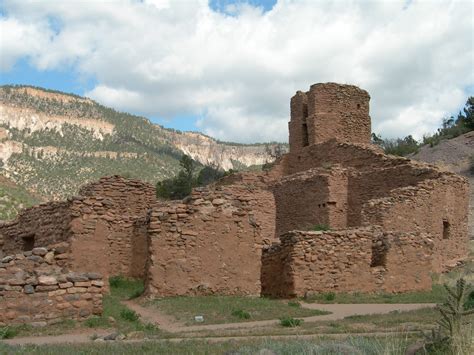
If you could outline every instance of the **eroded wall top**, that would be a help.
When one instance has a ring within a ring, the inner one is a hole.
[[[290,143],[290,152],[297,152],[307,146],[322,143],[330,139],[355,143],[369,143],[371,134],[371,122],[369,114],[369,104],[370,96],[366,91],[352,85],[344,85],[333,83],[322,83],[312,85],[309,91],[305,93],[299,91],[291,98],[291,119],[289,123]]]

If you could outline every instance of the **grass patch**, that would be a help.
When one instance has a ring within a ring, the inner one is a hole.
[[[171,297],[153,300],[148,303],[147,306],[154,307],[167,314],[174,316],[177,320],[187,324],[194,324],[194,317],[201,314],[204,318],[204,324],[217,324],[252,320],[261,320],[278,319],[282,317],[304,317],[327,314],[328,312],[313,310],[291,306],[283,301],[265,298],[251,297],[225,296],[191,296],[189,297]],[[235,316],[228,310],[241,310],[250,314],[250,318]]]
[[[320,354],[324,355],[335,354],[358,354],[377,355],[381,354],[404,355],[407,348],[414,340],[404,336],[382,338],[354,337],[338,340],[321,339],[307,340],[296,339],[292,340],[251,340],[216,342],[210,342],[193,340],[177,342],[115,343],[70,344],[39,346],[30,345],[14,347],[0,344],[0,353],[17,354],[42,354],[55,355],[72,353],[77,354],[208,354],[231,354],[252,355],[269,351],[278,354],[294,355],[299,354]]]
[[[85,326],[92,328],[113,328],[122,333],[127,333],[133,331],[144,331],[150,335],[157,332],[157,328],[153,325],[144,324],[140,320],[138,314],[121,303],[122,300],[126,300],[139,293],[143,293],[144,285],[142,280],[130,279],[119,276],[114,276],[109,279],[110,289],[110,293],[103,298],[103,306],[104,310],[101,316],[91,318],[85,322]]]
[[[289,301],[288,304],[288,306],[297,308],[301,308],[301,303],[297,301]]]
[[[323,293],[307,296],[303,301],[310,303],[339,303],[343,304],[358,303],[386,303],[390,304],[399,303],[439,303],[444,300],[446,293],[442,285],[433,285],[432,290],[430,291],[411,292],[394,294],[390,293],[377,293],[373,294],[353,293]]]
[[[7,326],[5,327],[0,327],[0,339],[10,339],[14,337],[18,334],[18,330],[14,327]]]
[[[135,311],[128,309],[122,309],[120,313],[120,317],[125,320],[131,322],[135,322],[139,320],[139,316]]]
[[[280,325],[284,327],[291,327],[291,328],[300,326],[303,322],[303,320],[302,319],[298,319],[291,317],[284,317],[280,318]]]
[[[330,229],[330,227],[328,225],[324,224],[318,224],[310,228],[311,231],[329,231]]]
[[[236,317],[240,319],[250,319],[251,317],[250,313],[246,311],[242,310],[235,310],[232,312],[232,316]]]

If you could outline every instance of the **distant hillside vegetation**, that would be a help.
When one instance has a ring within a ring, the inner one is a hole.
[[[8,178],[20,187],[51,199],[59,199],[76,193],[81,185],[107,175],[117,174],[139,178],[154,184],[159,181],[176,175],[179,169],[179,161],[183,154],[187,154],[200,164],[216,166],[223,170],[235,169],[246,169],[251,166],[259,166],[273,160],[272,151],[280,147],[286,148],[285,144],[263,144],[247,145],[219,142],[214,139],[199,133],[174,131],[151,123],[148,119],[117,111],[80,96],[28,86],[0,86],[0,159],[1,175]]]

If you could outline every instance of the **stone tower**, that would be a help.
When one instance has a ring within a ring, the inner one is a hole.
[[[289,134],[290,152],[296,152],[310,145],[322,143],[330,139],[355,143],[370,143],[371,133],[371,122],[369,114],[369,104],[370,96],[366,91],[352,85],[344,85],[333,83],[321,83],[312,85],[307,93],[299,91],[291,98],[291,119],[289,123]]]

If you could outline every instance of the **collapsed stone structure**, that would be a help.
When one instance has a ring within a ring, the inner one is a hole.
[[[205,294],[241,295],[269,295],[279,297],[292,297],[327,291],[343,292],[400,292],[431,288],[431,274],[445,271],[467,256],[467,234],[468,186],[466,178],[409,159],[386,155],[370,142],[369,93],[354,86],[329,83],[313,85],[307,93],[297,92],[291,101],[290,152],[279,159],[270,171],[258,173],[241,173],[228,176],[212,186],[194,189],[191,195],[182,201],[156,201],[153,187],[145,183],[116,176],[104,178],[83,188],[78,196],[63,202],[53,202],[24,210],[15,221],[0,225],[0,243],[3,259],[0,269],[0,309],[5,306],[7,291],[22,292],[14,283],[27,281],[16,274],[15,264],[35,248],[65,243],[66,248],[61,254],[62,272],[100,273],[105,278],[114,275],[144,278],[146,285],[146,294],[150,297]],[[96,299],[87,309],[98,311]],[[48,277],[50,270],[34,271]],[[8,256],[22,252],[19,257]]]

